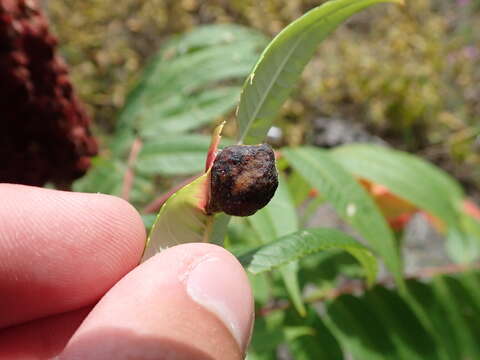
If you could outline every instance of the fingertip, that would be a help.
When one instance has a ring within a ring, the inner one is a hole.
[[[60,314],[26,323],[6,329],[0,330],[0,359],[55,359],[58,354],[61,353],[68,341],[79,326],[90,310],[90,308],[82,308],[71,312]]]
[[[250,338],[251,328],[253,324],[253,298],[248,280],[243,269],[237,260],[233,255],[222,248],[219,248],[206,254],[193,263],[187,273],[185,282],[187,293],[192,300],[214,314],[223,322],[237,342],[241,349],[246,349]]]
[[[82,215],[89,221],[92,217],[92,213],[95,216],[98,228],[102,230],[100,237],[101,240],[106,240],[102,246],[108,247],[108,254],[111,263],[119,262],[124,266],[130,269],[137,265],[144,250],[146,237],[145,227],[141,218],[137,210],[128,202],[121,198],[115,196],[104,194],[97,194],[75,193],[80,197],[90,197],[88,201],[81,200],[86,208]]]
[[[0,196],[2,203],[0,210],[0,282],[0,326],[6,326],[61,312],[69,311],[91,304],[96,301],[123,276],[137,265],[143,251],[145,240],[145,230],[139,214],[128,202],[110,195],[78,193],[52,190],[20,185],[0,184]]]
[[[69,343],[63,355],[64,359],[75,359],[88,358],[92,359],[111,358],[124,359],[134,355],[136,359],[162,358],[168,355],[175,359],[241,359],[247,347],[253,323],[253,298],[246,274],[234,256],[222,248],[212,244],[184,244],[166,250],[148,260],[126,276],[109,291],[93,310]],[[94,340],[102,338],[102,342]]]

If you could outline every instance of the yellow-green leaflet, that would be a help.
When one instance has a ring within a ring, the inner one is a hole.
[[[203,211],[206,200],[209,172],[199,177],[189,184],[183,187],[169,198],[162,207],[150,232],[142,260],[144,261],[163,249],[176,245],[189,242],[202,242],[208,232],[209,223],[213,220],[213,216],[207,214]]]

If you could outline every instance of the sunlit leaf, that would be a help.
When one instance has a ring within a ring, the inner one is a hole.
[[[464,194],[458,182],[451,176],[435,166],[416,156],[404,152],[369,144],[356,144],[343,146],[331,151],[331,156],[346,169],[355,175],[386,187],[389,192],[406,200],[417,207],[433,215],[436,219],[436,228],[445,232],[447,236],[447,249],[450,256],[457,262],[469,262],[476,258],[480,252],[479,241],[469,227],[469,222],[463,213],[464,206]]]
[[[279,180],[279,185],[274,197],[267,206],[248,218],[262,243],[267,244],[284,235],[297,231],[299,227],[297,214],[285,180],[282,176]],[[288,292],[297,310],[301,315],[305,314],[305,309],[301,297],[301,292],[298,281],[298,265],[295,261],[290,263],[279,269]]]
[[[175,37],[166,43],[147,65],[137,84],[127,97],[125,105],[120,112],[117,122],[117,129],[111,147],[116,156],[124,155],[136,134],[150,138],[162,133],[192,130],[209,123],[232,109],[239,95],[238,87],[226,87],[224,82],[235,85],[249,73],[260,51],[266,44],[266,38],[257,31],[239,26],[225,24],[199,27],[187,33]]]
[[[375,258],[367,248],[351,237],[340,231],[333,229],[319,228],[317,229],[307,229],[284,236],[277,240],[262,246],[247,253],[239,257],[240,262],[252,273],[259,273],[273,269],[316,252],[324,250],[329,250],[342,249],[353,255],[363,267],[369,284],[373,284],[375,280],[377,271],[377,263]]]
[[[397,282],[403,283],[401,263],[392,232],[371,198],[353,176],[348,173],[338,164],[331,159],[326,151],[317,148],[302,147],[281,150],[283,155],[292,167],[296,170],[332,204],[341,217],[360,233],[369,244],[383,259],[396,278]]]
[[[369,144],[355,144],[339,147],[331,151],[331,156],[347,170],[355,175],[385,186],[388,190],[415,205],[433,214],[441,219],[446,223],[455,227],[458,223],[457,211],[463,199],[463,192],[457,182],[450,176],[438,168],[419,158],[404,152]]]
[[[209,173],[206,173],[181,189],[169,198],[162,207],[148,237],[145,251],[142,260],[144,261],[163,249],[176,245],[189,242],[204,242],[209,231],[208,227],[211,222],[213,217],[206,214],[204,210],[205,206]]]
[[[289,25],[278,34],[267,47],[244,84],[238,111],[237,119],[239,130],[237,136],[239,140],[248,144],[262,142],[280,107],[287,98],[305,66],[314,54],[319,43],[341,23],[354,14],[374,4],[385,2],[392,2],[403,3],[399,0],[338,0],[329,1],[310,11]]]

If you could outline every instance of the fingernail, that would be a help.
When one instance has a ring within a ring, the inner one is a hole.
[[[239,345],[244,352],[249,342],[253,323],[253,299],[247,276],[239,263],[231,255],[216,254],[214,255],[207,255],[200,261],[189,271],[186,286],[187,292],[191,299],[217,316],[223,322]]]

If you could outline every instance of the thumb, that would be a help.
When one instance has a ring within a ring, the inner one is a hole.
[[[59,359],[242,359],[248,344],[253,323],[253,300],[247,277],[240,264],[229,252],[215,245],[190,243],[173,247],[153,257],[125,276],[102,298],[70,340]]]

